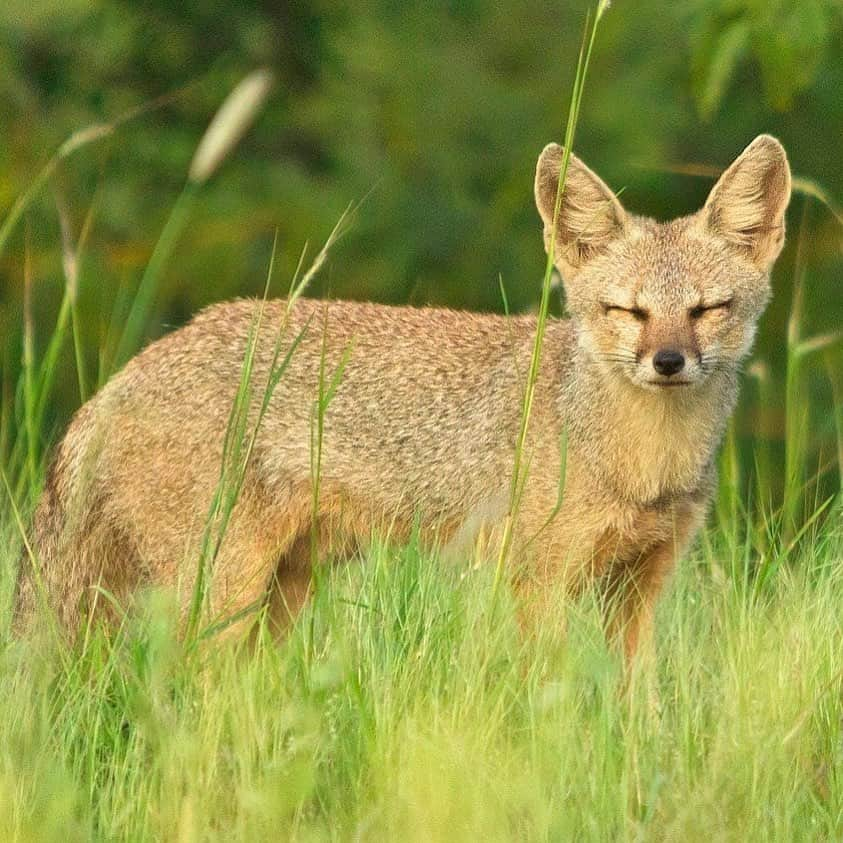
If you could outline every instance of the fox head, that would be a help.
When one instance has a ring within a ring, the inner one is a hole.
[[[769,272],[784,243],[784,213],[789,202],[791,182],[787,157],[780,143],[768,134],[757,137],[720,177],[700,212],[664,224],[628,213],[605,183],[580,160],[571,154],[558,209],[557,192],[564,151],[559,145],[549,144],[538,160],[535,187],[536,203],[544,224],[544,242],[564,280],[567,309],[577,324],[580,345],[596,365],[644,389],[656,391],[700,387],[714,372],[735,368],[751,348],[757,321],[769,298]]]

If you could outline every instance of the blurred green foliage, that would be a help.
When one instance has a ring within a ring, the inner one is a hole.
[[[132,0],[6,0],[0,10],[0,221],[62,142],[76,130],[113,118],[169,92],[175,97],[123,124],[113,136],[81,149],[61,164],[0,258],[0,319],[7,384],[19,365],[24,253],[29,244],[39,351],[52,329],[63,283],[57,202],[65,208],[76,237],[90,209],[93,219],[81,270],[82,326],[91,367],[117,300],[131,294],[185,179],[194,148],[215,109],[237,81],[256,66],[271,66],[279,80],[265,113],[218,175],[202,190],[186,233],[168,265],[150,337],[182,322],[205,303],[261,290],[276,226],[281,252],[275,292],[282,293],[307,240],[313,255],[349,202],[367,197],[311,294],[501,310],[500,276],[513,309],[529,308],[537,298],[545,259],[531,191],[535,159],[546,142],[560,139],[588,4],[581,2],[454,0],[414,4],[383,0],[314,0],[304,3]],[[617,190],[631,209],[664,218],[691,212],[703,202],[712,180],[677,172],[684,165],[727,165],[759,131],[774,132],[787,147],[795,174],[814,180],[833,197],[843,197],[843,55],[843,8],[838,0],[696,0],[685,2],[616,2],[603,20],[587,85],[576,145],[578,153]],[[776,271],[775,300],[762,329],[757,352],[780,383],[800,220],[804,221],[805,335],[837,330],[843,316],[840,290],[841,228],[824,206],[797,197],[791,208],[791,242]],[[77,403],[71,354],[56,410],[59,420]],[[762,422],[773,438],[784,422],[773,417]],[[819,375],[814,389],[823,397],[829,388]]]

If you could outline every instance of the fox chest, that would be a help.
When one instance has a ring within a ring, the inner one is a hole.
[[[571,592],[577,592],[619,565],[633,565],[644,555],[658,545],[675,541],[687,532],[687,526],[703,505],[691,495],[655,501],[650,504],[631,504],[594,491],[573,480],[566,487],[562,504],[557,509],[548,505],[548,500],[534,502],[534,512],[527,512],[527,520],[539,524],[539,530],[533,551],[534,561],[553,579],[563,582]],[[525,534],[536,535],[536,527],[524,529]],[[537,513],[546,509],[544,519]],[[550,521],[547,514],[555,511]]]

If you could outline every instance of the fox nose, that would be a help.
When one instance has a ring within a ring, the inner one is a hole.
[[[685,364],[685,359],[682,353],[673,349],[661,349],[653,356],[653,366],[657,373],[666,376],[670,376],[675,374],[682,370]]]

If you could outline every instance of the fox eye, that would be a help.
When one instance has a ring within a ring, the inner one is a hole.
[[[726,310],[732,305],[732,299],[729,299],[707,305],[701,304],[689,310],[689,314],[692,319],[698,319],[707,313],[717,311]]]
[[[613,304],[603,303],[602,306],[605,314],[609,314],[611,312],[625,313],[631,316],[637,321],[641,322],[646,321],[648,314],[646,310],[636,307],[628,308]]]

